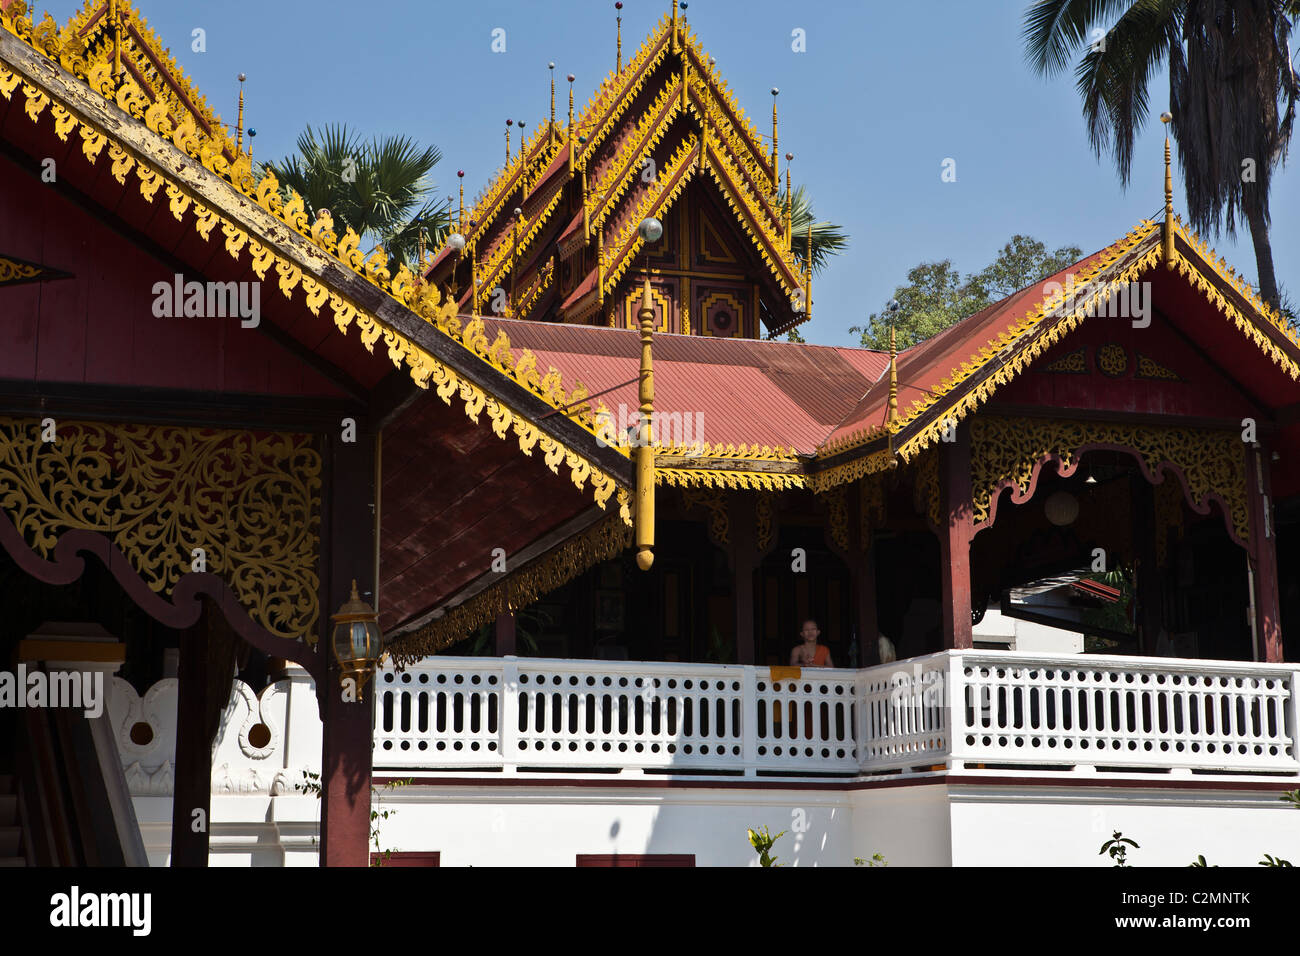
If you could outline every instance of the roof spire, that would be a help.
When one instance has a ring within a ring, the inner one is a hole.
[[[112,26],[114,62],[113,73],[113,80],[116,85],[118,75],[121,73],[121,28],[117,0],[110,0],[109,18]]]
[[[1166,131],[1164,159],[1165,167],[1165,214],[1162,229],[1162,251],[1165,264],[1168,269],[1174,269],[1173,189],[1171,163],[1171,149],[1169,135]],[[1172,122],[1172,112],[1166,111],[1161,114],[1161,122],[1167,126]]]
[[[792,247],[792,196],[791,173],[791,164],[794,157],[791,152],[786,152],[785,157],[787,163],[786,170],[786,181],[784,215],[785,221],[785,240],[788,252]]]
[[[615,4],[616,11],[621,11],[617,16],[616,14],[617,32],[616,73],[621,73],[622,69],[621,34],[621,12],[623,5],[622,0],[618,0]]]
[[[678,49],[679,41],[678,10],[678,0],[672,0],[672,20],[671,24],[672,44],[672,49],[674,52]]]
[[[811,290],[812,270],[812,230],[813,224],[811,216],[807,224],[807,232],[806,236],[807,242],[805,258],[805,319],[811,318],[812,302]]]
[[[771,162],[774,186],[779,187],[778,148],[778,123],[777,100],[780,90],[774,86],[771,91],[773,97],[772,118],[772,143]]]
[[[463,179],[465,174],[463,169],[457,171],[457,175],[459,182],[459,202],[457,222],[457,231],[464,232],[464,198]]]
[[[555,135],[555,87],[554,74],[555,64],[553,60],[547,64],[550,75],[550,127],[548,133],[548,141],[553,142]]]
[[[576,146],[575,139],[576,131],[574,121],[574,99],[573,84],[576,77],[571,73],[566,76],[569,84],[568,129],[569,150],[568,155],[568,171],[571,176],[574,169]]]
[[[236,147],[238,152],[242,152],[243,145],[244,125],[244,90],[243,85],[246,79],[246,75],[241,72],[237,77],[240,85],[239,92],[237,115],[237,128],[236,126],[237,140]]]
[[[508,119],[505,121],[506,125],[505,135],[506,149],[505,157],[507,167],[510,163],[511,155],[510,128],[514,123],[513,119]]]
[[[889,378],[888,422],[892,424],[898,422],[898,388],[897,365],[896,330],[891,318],[890,331]]]

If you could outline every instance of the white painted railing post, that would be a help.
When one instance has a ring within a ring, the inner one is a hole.
[[[1287,714],[1290,725],[1289,729],[1292,742],[1292,760],[1300,770],[1300,671],[1294,671],[1290,674],[1289,689],[1289,696]]]
[[[944,672],[943,704],[942,711],[946,725],[944,731],[947,744],[947,764],[950,769],[963,769],[968,749],[965,740],[967,728],[966,723],[966,686],[963,655],[961,651],[953,650],[948,652],[947,668]]]
[[[504,774],[513,774],[517,771],[519,711],[519,669],[517,657],[511,655],[503,658],[502,662],[498,736],[498,745]]]
[[[757,691],[758,669],[752,665],[744,665],[744,676],[742,682],[742,754],[745,777],[755,777],[758,763],[757,747],[758,735],[758,695]]]

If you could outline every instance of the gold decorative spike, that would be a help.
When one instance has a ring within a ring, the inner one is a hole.
[[[617,28],[616,29],[617,33],[616,50],[616,74],[622,73],[622,55],[621,32],[621,14],[616,17]],[[616,9],[621,10],[622,2],[616,3]]]
[[[598,304],[603,305],[604,301],[605,267],[605,261],[603,235],[603,229],[597,229],[598,251]]]
[[[680,41],[679,36],[678,13],[678,0],[672,0],[671,24],[672,46],[673,53],[678,50]]]
[[[471,269],[471,315],[475,317],[479,317],[479,286],[477,276],[476,249],[474,244],[470,243]]]
[[[243,148],[244,112],[244,90],[245,74],[241,73],[237,76],[240,84],[237,113],[236,144],[236,152],[242,152]]]
[[[772,136],[771,165],[773,172],[773,183],[779,183],[778,152],[778,122],[777,99],[779,92],[779,88],[773,87],[771,92],[773,96],[772,119]]]
[[[897,368],[896,331],[891,322],[890,332],[889,381],[888,421],[892,426],[898,422],[898,387]]]
[[[785,224],[785,243],[788,252],[792,247],[792,190],[790,162],[793,158],[793,154],[787,152],[786,183],[786,192],[784,212]]]
[[[575,155],[577,147],[576,136],[576,129],[574,119],[574,97],[573,84],[575,78],[573,74],[568,74],[569,90],[568,121],[568,140],[569,146],[567,166],[571,177],[574,171]]]
[[[641,308],[638,314],[640,330],[641,353],[639,375],[640,424],[638,446],[636,450],[636,516],[635,535],[638,567],[645,572],[653,565],[655,488],[655,479],[652,418],[654,397],[652,358],[652,343],[654,316],[649,277],[644,278]]]
[[[109,15],[113,33],[113,76],[114,84],[122,71],[121,60],[121,30],[120,19],[118,15],[117,0],[110,0],[110,8]]]
[[[1174,238],[1173,194],[1171,163],[1171,149],[1169,136],[1166,132],[1164,159],[1165,167],[1165,215],[1162,227],[1162,251],[1166,269],[1175,269]],[[1167,111],[1161,115],[1161,122],[1167,125],[1172,121],[1172,114]]]
[[[464,170],[458,170],[459,190],[459,198],[457,224],[457,229],[464,234],[464,189],[463,184]]]
[[[812,278],[812,221],[810,217],[807,227],[807,244],[805,254],[805,292],[806,296],[805,309],[805,317],[810,319],[812,307],[811,282]]]
[[[554,144],[556,133],[555,110],[555,93],[554,70],[555,66],[554,62],[549,62],[548,67],[550,78],[550,105],[549,114],[548,143]]]
[[[681,51],[681,67],[682,79],[681,102],[681,108],[684,113],[689,107],[689,55],[687,50],[684,46]]]
[[[584,164],[581,171],[581,190],[583,207],[584,229],[584,240],[589,241],[591,232],[590,213],[590,206],[589,202],[586,164]]]
[[[505,156],[506,166],[509,166],[511,158],[511,145],[510,128],[512,124],[512,120],[506,120],[507,123],[505,133]]]

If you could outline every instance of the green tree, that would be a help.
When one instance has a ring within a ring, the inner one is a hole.
[[[329,209],[339,235],[347,226],[357,231],[368,254],[377,246],[383,246],[393,269],[398,263],[415,264],[421,231],[429,248],[436,248],[449,226],[450,200],[434,198],[430,174],[442,156],[436,146],[420,147],[407,136],[377,137],[366,143],[345,125],[327,125],[318,131],[309,126],[297,139],[297,154],[267,164],[283,187],[295,189],[303,198],[309,220],[314,220],[318,210]]]
[[[793,190],[791,210],[791,244],[795,257],[801,262],[805,261],[809,244],[808,225],[812,223],[812,263],[814,275],[820,273],[829,261],[830,257],[842,253],[848,246],[848,237],[842,227],[828,221],[817,221],[811,203],[804,186],[798,186]],[[786,192],[782,190],[778,198],[779,209],[784,210]]]
[[[1083,257],[1080,249],[1069,245],[1050,252],[1044,244],[1030,237],[1017,234],[1002,248],[995,260],[981,271],[968,275],[964,281],[950,260],[920,263],[908,272],[906,283],[895,288],[893,298],[899,306],[892,316],[899,349],[905,348],[923,341],[1009,295],[1061,271]],[[849,331],[860,333],[863,347],[888,350],[891,315],[883,310],[870,316],[866,327],[852,327]]]
[[[1098,156],[1110,151],[1124,186],[1129,182],[1136,134],[1148,117],[1151,76],[1165,66],[1169,76],[1168,102],[1184,178],[1190,224],[1199,231],[1234,234],[1238,221],[1248,224],[1255,249],[1261,297],[1278,309],[1281,303],[1269,237],[1271,172],[1284,158],[1290,140],[1300,84],[1290,59],[1291,18],[1300,15],[1300,0],[1036,0],[1026,11],[1023,35],[1030,64],[1042,75],[1052,76],[1066,69],[1077,55],[1075,78],[1091,143]]]

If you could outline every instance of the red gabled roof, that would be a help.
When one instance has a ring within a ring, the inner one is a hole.
[[[799,454],[809,456],[887,368],[887,354],[869,350],[769,341],[660,333],[654,336],[655,410],[662,413],[700,413],[702,432],[694,437],[711,445],[754,444],[793,449]],[[621,403],[630,416],[638,406],[639,333],[635,330],[527,321],[488,319],[484,321],[489,340],[505,329],[516,360],[526,348],[535,354],[540,372],[551,366],[561,370],[567,390],[583,383],[592,397],[593,410],[597,401],[616,414]]]
[[[929,397],[932,391],[965,362],[971,360],[973,351],[1007,333],[1046,298],[1049,284],[1065,285],[1066,276],[1084,274],[1097,264],[1107,250],[1103,249],[993,304],[898,354],[898,406],[902,417],[913,402]],[[828,441],[834,442],[885,424],[888,408],[889,388],[886,376],[863,398],[830,435]]]

